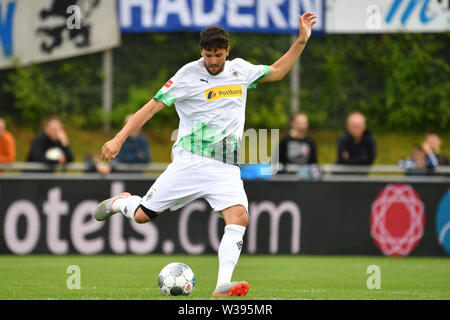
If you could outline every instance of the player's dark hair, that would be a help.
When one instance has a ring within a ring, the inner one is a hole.
[[[230,38],[229,34],[226,30],[219,26],[211,26],[213,27],[208,27],[201,31],[200,36],[200,49],[204,49],[209,51],[215,49],[227,49],[230,44]]]

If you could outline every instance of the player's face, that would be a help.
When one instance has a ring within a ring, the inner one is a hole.
[[[204,60],[205,67],[211,75],[216,75],[223,71],[225,64],[226,59],[229,54],[230,47],[226,48],[228,49],[217,48],[209,50],[202,48],[201,53]]]

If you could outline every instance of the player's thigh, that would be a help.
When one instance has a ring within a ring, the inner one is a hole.
[[[210,205],[213,209],[215,213],[219,212],[224,219],[226,224],[236,224],[244,226],[247,226],[249,221],[248,208],[248,200],[241,180],[230,181],[223,183],[218,183],[215,187],[211,187],[209,192],[203,197]]]
[[[172,210],[181,206],[199,197],[202,193],[204,182],[202,181],[197,181],[199,174],[197,174],[184,165],[179,163],[172,163],[158,178],[142,199],[141,204],[144,208],[143,209],[144,213],[146,209],[151,210],[154,212],[162,212],[168,209]]]

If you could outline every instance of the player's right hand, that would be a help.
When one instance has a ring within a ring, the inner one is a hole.
[[[102,148],[102,160],[111,160],[115,158],[119,152],[121,148],[122,143],[121,143],[116,139],[112,139],[104,144]]]

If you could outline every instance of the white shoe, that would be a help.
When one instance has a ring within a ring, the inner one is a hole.
[[[127,192],[124,192],[115,197],[110,198],[103,201],[99,204],[94,212],[94,216],[97,221],[103,221],[107,220],[113,215],[116,213],[120,212],[120,210],[114,210],[113,205],[116,200],[119,199],[125,198],[131,196],[131,194]]]

